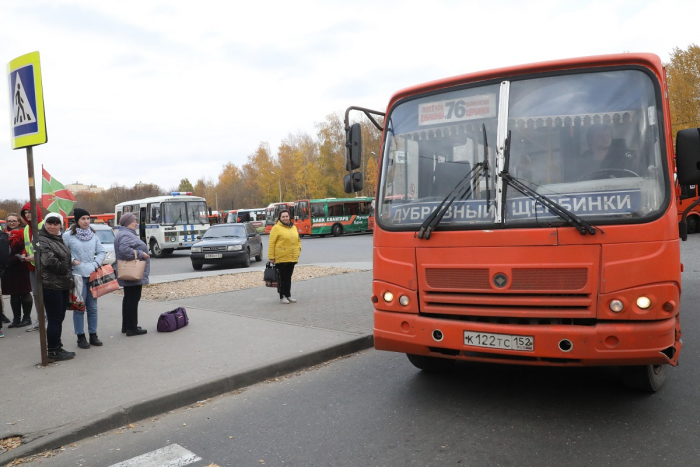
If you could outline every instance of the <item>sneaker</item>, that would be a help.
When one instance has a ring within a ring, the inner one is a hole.
[[[289,303],[297,303],[297,300],[290,297],[286,297]]]
[[[25,332],[29,332],[38,331],[39,329],[39,323],[38,321],[34,321],[36,322],[31,326],[25,330]]]
[[[284,297],[280,299],[280,304],[288,304],[291,302],[285,297]]]
[[[5,337],[3,332],[0,328],[0,338],[4,338]]]

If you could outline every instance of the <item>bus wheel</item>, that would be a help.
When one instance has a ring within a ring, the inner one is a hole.
[[[339,224],[335,224],[332,228],[332,235],[335,237],[342,235],[343,231],[343,229],[341,225]]]
[[[691,217],[687,217],[686,222],[687,220],[687,233],[690,234],[696,233],[698,230],[698,219],[695,215]]]
[[[455,360],[449,359],[425,356],[406,354],[410,362],[416,367],[427,372],[446,372],[451,370],[454,366]]]
[[[163,249],[161,249],[156,240],[152,239],[150,243],[150,247],[151,253],[154,258],[161,258],[165,255]]]
[[[639,366],[623,366],[619,368],[620,376],[624,385],[628,388],[646,392],[656,392],[660,390],[664,383],[666,377],[667,365],[643,365]]]
[[[245,258],[242,264],[242,266],[246,268],[250,267],[251,262],[250,257],[250,249],[247,249],[246,252]]]
[[[174,249],[170,248],[168,249],[163,249],[163,255],[171,255],[174,251]]]

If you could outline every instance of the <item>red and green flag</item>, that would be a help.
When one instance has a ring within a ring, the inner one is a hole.
[[[65,218],[67,214],[73,209],[76,199],[70,190],[66,189],[64,185],[51,176],[42,166],[42,194],[41,201],[42,207],[46,209],[50,212],[58,213]]]

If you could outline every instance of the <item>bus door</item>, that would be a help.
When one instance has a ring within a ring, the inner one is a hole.
[[[308,200],[304,200],[300,201],[296,201],[294,205],[294,223],[297,228],[299,235],[311,235],[312,232],[311,227],[311,222],[309,202]]]
[[[140,207],[139,214],[139,235],[142,241],[147,244],[146,239],[146,234],[147,210],[147,206],[142,206],[144,207]]]

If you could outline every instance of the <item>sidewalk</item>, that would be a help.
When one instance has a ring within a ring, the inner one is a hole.
[[[3,327],[6,337],[0,340],[2,375],[0,415],[0,438],[22,435],[24,445],[0,456],[0,466],[16,458],[59,446],[270,378],[370,347],[372,342],[371,270],[319,278],[293,283],[293,292],[298,304],[281,305],[275,290],[263,287],[162,302],[140,301],[138,322],[149,333],[145,336],[127,337],[121,333],[121,296],[111,295],[100,298],[98,334],[105,346],[85,350],[77,348],[72,321],[72,312],[67,312],[63,330],[64,348],[77,354],[75,359],[40,368],[39,333]],[[157,333],[156,324],[159,314],[184,305],[191,321],[188,326],[173,333]],[[179,275],[154,277],[153,282],[182,279]]]

